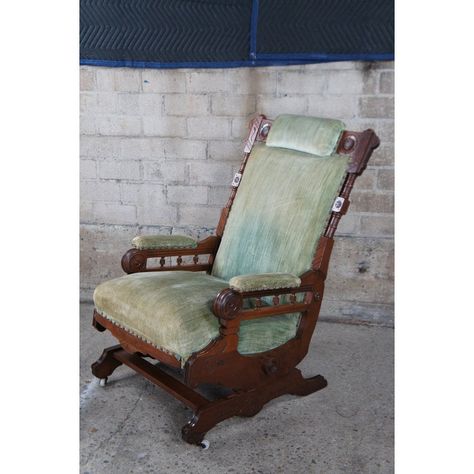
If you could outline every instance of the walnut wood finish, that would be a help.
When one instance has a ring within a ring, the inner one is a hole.
[[[339,154],[347,154],[351,157],[347,171],[350,174],[360,175],[365,169],[372,153],[380,144],[380,140],[372,129],[369,129],[362,132],[343,131],[336,152]]]
[[[251,417],[256,415],[263,407],[269,401],[285,394],[291,394],[304,396],[326,387],[328,382],[320,375],[306,379],[302,377],[301,373],[298,369],[294,368],[282,376],[270,375],[258,386],[258,390],[240,392],[217,400],[201,407],[196,410],[195,414],[191,419],[182,429],[182,436],[185,441],[192,444],[199,444],[203,439],[206,433],[218,423],[226,419],[234,416]]]
[[[131,353],[123,349],[114,353],[114,357],[120,362],[140,373],[153,383],[165,389],[170,393],[192,409],[196,410],[208,403],[208,400],[172,376],[166,373],[158,367],[146,361],[139,354]]]
[[[99,359],[91,365],[92,372],[95,376],[102,379],[107,377],[112,374],[115,369],[123,363],[114,357],[117,351],[123,350],[120,345],[116,345],[105,349]]]
[[[192,409],[195,415],[182,429],[183,440],[196,445],[201,442],[206,432],[223,420],[233,416],[254,416],[269,400],[284,394],[307,395],[325,387],[328,382],[320,375],[305,380],[296,366],[306,356],[319,314],[330,257],[334,242],[333,237],[341,216],[347,212],[350,194],[356,178],[363,172],[373,151],[379,144],[379,139],[371,129],[363,132],[343,131],[337,147],[337,153],[350,156],[347,172],[339,193],[344,202],[340,209],[331,212],[326,229],[318,242],[310,269],[301,276],[301,286],[294,288],[240,292],[227,287],[217,294],[212,305],[212,310],[219,323],[219,336],[206,347],[191,356],[184,366],[182,382],[142,359],[147,356],[173,367],[180,367],[180,362],[173,356],[136,337],[95,312],[92,324],[100,331],[108,329],[121,343],[105,350],[101,357],[92,367],[95,376],[108,377],[119,364],[127,365],[157,385],[165,389]],[[129,250],[122,259],[122,267],[126,273],[173,270],[210,271],[237,191],[238,187],[233,187],[228,201],[221,214],[216,235],[200,241],[196,249]],[[296,336],[279,347],[262,353],[243,355],[238,352],[239,328],[242,321],[288,313],[301,313]],[[252,120],[239,173],[243,173],[252,148],[256,141],[264,142],[273,123],[264,116],[260,115]],[[194,388],[205,383],[220,385],[232,390],[231,395],[212,401],[205,399]],[[149,258],[160,258],[160,267],[146,268]],[[182,265],[181,256],[194,255],[193,264]],[[166,265],[165,257],[178,257],[177,265]],[[198,255],[209,255],[207,263],[199,263]],[[264,297],[272,297],[272,304],[263,304]],[[253,304],[249,309],[243,304],[250,299]]]
[[[306,354],[316,322],[324,289],[324,281],[316,272],[307,272],[301,276],[302,282],[300,287],[274,290],[253,291],[240,294],[242,299],[268,296],[272,294],[278,295],[304,293],[304,303],[284,303],[271,306],[265,306],[249,310],[235,309],[235,304],[229,312],[227,298],[221,298],[222,294],[229,295],[229,289],[222,290],[214,301],[213,310],[220,323],[220,336],[216,339],[206,348],[190,357],[185,365],[185,379],[187,384],[191,386],[197,386],[205,380],[209,383],[213,383],[231,388],[235,390],[249,390],[259,385],[268,373],[282,375],[300,362]],[[237,351],[239,326],[242,320],[258,317],[267,317],[290,312],[301,312],[301,317],[296,337],[282,345],[272,350],[250,355],[242,355]]]
[[[210,236],[198,242],[197,247],[193,248],[146,249],[131,249],[126,252],[122,258],[121,263],[123,270],[129,274],[139,272],[180,270],[183,271],[211,271],[213,260],[220,242],[220,237],[214,236]],[[160,258],[160,267],[147,267],[147,260],[152,258]],[[166,264],[165,257],[178,257],[176,265],[171,266]],[[181,256],[193,256],[193,264],[182,264]],[[199,263],[199,255],[209,255],[207,263]]]
[[[145,356],[149,356],[175,368],[180,368],[180,364],[179,360],[169,353],[161,350],[134,335],[110,321],[94,310],[93,319],[93,325],[98,330],[103,330],[108,329],[120,343],[121,347],[131,353],[140,353]],[[97,328],[97,326],[101,327],[102,329]]]
[[[344,131],[341,136],[337,149],[337,154],[345,154],[350,156],[347,173],[339,194],[344,200],[344,206],[337,212],[332,212],[324,236],[332,239],[337,228],[340,218],[347,212],[350,203],[349,198],[351,192],[357,176],[360,176],[367,166],[368,161],[374,150],[378,147],[380,143],[379,139],[373,130],[369,129],[363,132],[358,132]]]

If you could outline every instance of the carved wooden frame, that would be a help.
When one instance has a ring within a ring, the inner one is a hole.
[[[361,132],[343,131],[335,152],[350,156],[347,172],[324,232],[318,242],[310,269],[301,275],[300,287],[244,292],[240,293],[230,288],[220,290],[213,303],[212,310],[220,324],[219,336],[206,347],[192,355],[185,364],[181,381],[144,359],[150,357],[172,367],[179,368],[181,363],[175,356],[135,336],[94,311],[93,324],[98,331],[109,330],[121,344],[104,350],[100,359],[92,365],[92,373],[104,380],[121,364],[126,364],[172,394],[192,409],[195,415],[182,429],[183,440],[198,445],[207,431],[221,421],[232,416],[253,416],[271,399],[286,393],[305,395],[325,387],[328,382],[320,375],[304,379],[296,366],[306,355],[319,314],[330,257],[334,242],[333,237],[340,219],[347,211],[351,192],[356,178],[363,172],[374,149],[378,147],[379,139],[371,129]],[[130,248],[122,258],[122,267],[126,273],[179,270],[211,272],[213,264],[239,184],[233,187],[228,201],[222,211],[215,235],[200,241],[196,248],[140,250]],[[242,355],[237,350],[240,321],[295,312],[301,314],[296,336],[275,349],[256,354]],[[244,148],[244,155],[239,171],[242,176],[254,143],[265,141],[273,121],[260,114],[251,121],[249,135]],[[194,389],[205,383],[221,385],[232,390],[232,394],[211,402]],[[160,258],[160,267],[146,267],[149,258]],[[256,303],[252,309],[244,309],[243,301],[250,298]],[[273,305],[264,305],[260,302],[262,297],[272,297]],[[193,264],[182,264],[182,256],[192,256]],[[176,265],[166,265],[166,257],[177,257]],[[209,255],[206,263],[199,263],[199,255]]]

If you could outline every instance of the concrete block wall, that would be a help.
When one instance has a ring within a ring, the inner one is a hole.
[[[393,62],[341,62],[300,66],[206,70],[196,69],[165,70],[89,67],[81,68],[81,297],[88,301],[96,284],[106,279],[122,275],[119,260],[135,235],[152,233],[183,233],[199,238],[213,233],[222,207],[227,199],[233,174],[239,165],[249,117],[257,111],[271,118],[283,112],[343,119],[349,129],[360,130],[371,127],[380,135],[382,145],[375,153],[365,174],[358,180],[353,193],[350,211],[342,220],[337,236],[321,317],[388,324],[393,324],[393,142],[394,138],[393,115]]]

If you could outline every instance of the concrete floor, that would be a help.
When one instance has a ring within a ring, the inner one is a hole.
[[[232,418],[216,426],[206,437],[212,443],[207,451],[187,444],[180,439],[180,430],[191,415],[190,410],[165,392],[124,366],[117,368],[105,388],[100,387],[90,372],[90,364],[98,358],[103,348],[116,343],[108,332],[100,333],[91,327],[92,305],[84,304],[81,308],[81,474],[178,473],[194,474],[209,473],[223,474],[330,473],[393,473],[393,329],[319,322],[307,357],[300,366],[306,376],[322,373],[330,383],[327,388],[306,397],[283,396],[270,402],[254,418]]]

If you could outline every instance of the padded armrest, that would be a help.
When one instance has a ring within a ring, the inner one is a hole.
[[[234,291],[243,292],[261,290],[267,290],[283,288],[293,288],[298,287],[302,284],[300,278],[290,273],[264,273],[260,274],[241,275],[233,277],[229,281],[229,285]]]
[[[192,238],[188,236],[176,235],[146,235],[142,236],[136,236],[132,241],[133,247],[140,250],[155,249],[191,248],[196,248],[198,243]]]

